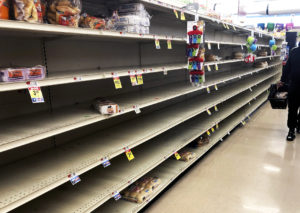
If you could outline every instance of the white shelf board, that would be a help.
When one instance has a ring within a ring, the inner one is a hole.
[[[57,149],[43,153],[21,161],[4,168],[7,172],[0,175],[0,188],[2,189],[4,198],[7,202],[2,202],[4,206],[9,209],[25,203],[28,199],[36,197],[68,181],[68,175],[72,173],[81,174],[99,165],[104,161],[100,159],[106,157],[110,159],[124,153],[123,147],[126,146],[133,148],[183,122],[228,99],[269,78],[276,73],[271,73],[264,77],[254,78],[249,82],[245,81],[240,81],[218,92],[213,93],[207,97],[203,95],[196,101],[183,102],[182,104],[154,113],[149,116],[126,123],[127,127],[120,125],[103,131],[85,138],[85,142],[82,144],[82,140],[74,141]],[[21,173],[24,178],[23,180],[16,179],[10,180],[10,176],[15,177]],[[127,135],[134,129],[135,134]],[[136,127],[136,123],[144,124]],[[203,103],[204,96],[207,103]],[[143,132],[147,129],[147,135]],[[27,168],[33,168],[28,171]],[[120,131],[116,133],[116,129]],[[99,137],[101,142],[99,144]],[[236,103],[232,101],[232,104]],[[24,193],[18,193],[19,191]]]
[[[226,24],[230,27],[229,31],[234,32],[238,32],[236,33],[242,32],[249,33],[249,34],[253,31],[255,34],[264,36],[270,38],[271,38],[274,36],[263,31],[255,30],[248,29],[243,27],[236,24],[225,22],[221,20],[211,17],[208,16],[200,13],[196,13],[195,11],[191,11],[183,9],[173,5],[157,0],[141,0],[142,3],[146,3],[147,6],[147,4],[152,7],[150,8],[159,9],[176,10],[179,12],[183,11],[186,14],[194,16],[198,15],[198,16],[200,20],[203,19],[206,21],[220,25]],[[283,40],[285,38],[280,37],[276,37],[274,38]],[[172,11],[171,11],[172,13],[174,12]],[[236,30],[233,29],[235,28]]]
[[[140,211],[144,207],[160,193],[182,173],[192,165],[216,144],[225,136],[237,126],[241,123],[240,122],[253,112],[262,104],[266,101],[267,93],[255,101],[251,106],[247,106],[240,110],[235,113],[221,123],[219,129],[215,133],[211,135],[210,139],[210,143],[200,148],[184,148],[187,150],[196,153],[196,158],[188,162],[177,161],[174,159],[170,158],[161,164],[148,174],[151,176],[155,176],[159,177],[162,181],[162,183],[146,201],[140,204],[138,204],[123,200],[116,201],[112,200],[112,199],[96,210],[95,213],[102,213],[106,212],[113,213],[135,213]]]
[[[244,46],[242,47],[246,46],[246,42],[244,43],[229,42],[221,41],[214,41],[206,40],[205,43],[207,44],[211,43],[209,44],[218,44],[223,45],[238,46]],[[269,47],[269,45],[259,44],[257,44],[257,47]]]
[[[42,37],[51,37],[68,36],[84,38],[92,38],[108,40],[123,40],[144,41],[153,41],[156,39],[163,41],[172,40],[170,41],[177,42],[186,43],[186,37],[182,38],[179,38],[168,35],[163,35],[139,34],[102,30],[83,28],[78,28],[59,25],[49,24],[31,23],[19,21],[11,20],[0,20],[0,31],[2,35],[15,36],[19,36]]]
[[[219,65],[220,64],[226,64],[231,63],[244,62],[244,59],[231,59],[229,60],[223,60],[217,61],[205,62],[204,66],[205,64],[205,66],[209,66],[217,64]],[[262,56],[256,57],[256,60],[267,59],[275,58],[280,57],[280,55],[277,55],[273,56]]]
[[[75,71],[63,72],[57,72],[53,74],[50,73],[48,77],[43,80],[36,81],[40,87],[51,86],[65,84],[77,83],[82,82],[99,80],[106,79],[112,79],[113,77],[112,73],[116,74],[120,77],[125,77],[130,75],[129,71],[141,71],[143,75],[146,74],[156,73],[160,72],[178,70],[187,68],[186,62],[185,64],[181,64],[163,65],[157,65],[141,67],[133,67],[115,68],[103,70],[85,71],[81,71],[73,72]],[[28,85],[24,82],[0,82],[0,92],[2,92],[23,89],[27,89]]]
[[[254,87],[253,92],[249,91],[241,97],[236,97],[222,106],[219,111],[210,116],[205,113],[195,119],[175,128],[134,150],[135,160],[131,162],[122,157],[117,158],[116,161],[112,161],[112,165],[106,169],[100,168],[83,177],[84,182],[78,184],[78,188],[74,191],[73,186],[69,185],[63,188],[64,193],[59,189],[49,193],[40,201],[34,201],[22,211],[25,212],[29,209],[36,209],[32,212],[91,212],[111,197],[111,193],[115,191],[120,191],[145,174],[153,169],[164,161],[169,157],[205,132],[219,122],[224,119],[257,96],[265,92],[271,82],[270,80],[255,88]],[[57,200],[65,199],[63,203],[57,203]],[[43,207],[47,204],[47,210]],[[107,196],[102,197],[106,192]]]
[[[110,116],[101,115],[98,113],[91,110],[88,105],[82,105],[74,107],[69,107],[56,110],[53,114],[45,113],[40,113],[38,117],[35,115],[28,115],[3,121],[0,125],[1,132],[0,133],[0,152],[15,148],[27,144],[59,134],[101,121],[136,110],[132,107],[137,105],[141,108],[150,106],[156,104],[181,96],[205,89],[207,87],[209,87],[237,78],[267,69],[265,68],[258,68],[256,69],[235,71],[233,75],[231,72],[222,72],[213,79],[207,81],[203,87],[191,87],[189,82],[171,84],[142,91],[138,94],[134,93],[134,96],[130,93],[109,98],[116,103],[118,103],[123,110],[121,113]],[[279,63],[274,63],[268,67],[270,68],[279,65]]]

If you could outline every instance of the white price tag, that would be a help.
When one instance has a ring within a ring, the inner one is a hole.
[[[219,50],[220,48],[220,43],[218,41],[217,46]]]
[[[211,50],[211,45],[208,41],[207,46],[208,44],[208,49]]]
[[[134,105],[133,107],[136,113],[137,114],[141,113],[141,111],[138,105]]]
[[[163,70],[163,74],[166,75],[168,74],[168,70],[164,67],[162,68]]]
[[[243,45],[241,43],[241,48],[243,51]]]

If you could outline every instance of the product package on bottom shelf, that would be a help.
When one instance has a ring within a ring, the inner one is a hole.
[[[160,185],[161,181],[158,177],[147,177],[147,176],[138,180],[122,192],[122,198],[129,201],[137,203],[141,203],[148,198],[159,185]]]

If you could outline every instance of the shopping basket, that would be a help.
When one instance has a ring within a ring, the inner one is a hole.
[[[283,96],[283,93],[287,93],[288,89],[288,85],[285,85],[281,87],[277,88],[277,86],[276,84],[272,84],[270,87],[270,91],[268,99],[270,102],[272,109],[286,109],[287,107],[288,102],[287,95]]]

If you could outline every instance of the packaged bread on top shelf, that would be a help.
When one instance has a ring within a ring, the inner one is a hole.
[[[81,1],[79,0],[54,0],[49,3],[49,4],[47,16],[48,21],[52,24],[57,24],[61,25],[74,27],[78,27],[79,23],[80,16],[81,10]]]
[[[9,0],[0,0],[0,19],[7,19],[8,21],[9,17]]]
[[[106,23],[104,19],[91,16],[85,13],[80,16],[80,21],[79,23],[80,27],[86,28],[97,29],[105,29],[106,25]]]
[[[42,23],[43,21],[42,9],[41,2],[40,0],[14,0],[14,11],[15,19],[17,20],[31,22],[37,22]]]

